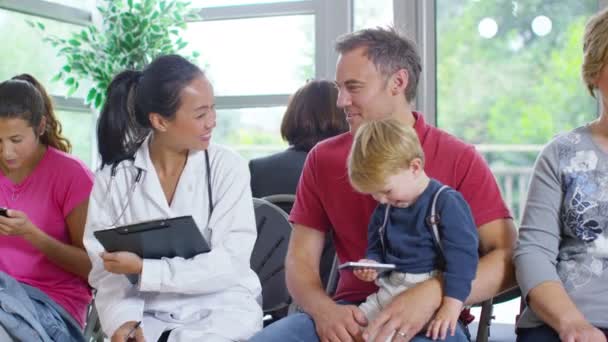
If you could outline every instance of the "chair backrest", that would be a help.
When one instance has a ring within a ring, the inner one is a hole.
[[[280,208],[289,215],[295,201],[295,195],[291,194],[276,194],[272,195],[266,196],[261,199],[263,199],[273,204],[274,204]]]
[[[85,338],[86,342],[104,342],[104,334],[101,328],[101,326],[96,309],[94,298],[87,308],[87,314],[86,321],[83,333]]]
[[[288,306],[291,302],[291,297],[286,286],[285,279],[284,263],[291,232],[291,225],[288,220],[287,214],[277,206],[262,199],[253,198],[258,237],[255,244],[250,261],[251,267],[257,274],[262,285],[263,306],[264,314],[273,316],[274,320],[286,315]]]

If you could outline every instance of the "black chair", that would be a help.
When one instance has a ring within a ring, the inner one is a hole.
[[[273,195],[266,196],[262,198],[262,199],[274,204],[283,210],[288,216],[290,213],[292,208],[295,201],[295,195],[291,194],[275,194]]]
[[[506,329],[502,329],[500,333],[496,335],[497,339],[490,339],[492,320],[494,319],[493,312],[493,306],[522,296],[519,287],[514,287],[496,296],[481,303],[481,313],[476,336],[474,341],[478,342],[499,341],[514,341],[516,337],[515,334],[515,327],[510,325]]]
[[[254,198],[254,207],[258,237],[254,246],[250,261],[251,267],[257,274],[262,285],[263,308],[266,325],[287,315],[291,301],[291,297],[286,286],[284,264],[291,232],[291,225],[285,212],[277,206],[265,200]]]
[[[101,328],[101,326],[96,309],[94,299],[89,305],[87,311],[87,315],[85,327],[83,332],[86,342],[104,342],[104,334]]]
[[[321,280],[323,285],[329,293],[333,294],[335,291],[335,287],[328,289],[328,285],[337,285],[337,280],[332,278],[330,281],[330,277],[337,277],[338,272],[332,268],[335,261],[335,251],[331,232],[327,233],[325,242],[321,257],[320,266],[320,270]],[[264,200],[276,205],[289,215],[295,201],[295,195],[291,194],[275,194],[261,198]]]

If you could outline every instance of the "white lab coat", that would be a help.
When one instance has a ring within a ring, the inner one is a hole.
[[[208,218],[208,198],[205,156],[203,151],[191,151],[177,185],[171,206],[167,202],[149,154],[149,136],[136,153],[134,161],[124,161],[118,165],[110,194],[108,188],[111,177],[111,167],[107,166],[96,173],[95,183],[89,204],[84,243],[92,263],[89,282],[96,290],[95,301],[103,331],[109,337],[125,322],[143,320],[142,326],[147,342],[155,342],[164,330],[173,329],[168,341],[244,341],[262,328],[261,287],[258,277],[250,267],[250,257],[256,237],[256,228],[249,182],[250,176],[245,160],[223,146],[211,145],[208,150],[210,159],[212,191],[214,210],[212,216]],[[92,233],[97,230],[108,229],[110,225],[122,225],[144,220],[173,217],[191,214],[211,247],[211,251],[188,260],[178,258],[155,260],[145,258],[139,282],[133,286],[125,276],[106,272],[99,254],[105,250]],[[133,188],[138,167],[144,170],[140,182]],[[124,214],[119,218],[124,207]]]

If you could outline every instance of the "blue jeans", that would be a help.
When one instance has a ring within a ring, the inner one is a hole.
[[[537,327],[531,328],[517,328],[517,342],[559,342],[560,340],[559,336],[556,331],[547,325],[542,325]],[[608,339],[608,330],[604,329],[601,329],[607,337]]]
[[[36,288],[19,282],[4,272],[0,272],[0,323],[3,327],[3,334],[9,334],[14,340],[37,341],[73,342],[84,342],[84,337],[81,328],[71,315],[44,293]]]
[[[319,341],[314,322],[311,316],[305,313],[297,313],[288,316],[278,321],[271,324],[249,339],[249,342],[272,342],[276,341],[289,342],[315,342]],[[443,341],[452,342],[468,342],[469,340],[465,334],[465,328],[459,323],[454,336],[449,336]],[[420,342],[433,341],[427,338],[421,333],[411,340],[411,342]]]
[[[558,342],[561,340],[555,330],[546,325],[542,325],[537,327],[531,328],[517,328],[517,342]]]

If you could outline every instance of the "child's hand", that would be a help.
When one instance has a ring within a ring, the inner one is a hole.
[[[449,328],[450,336],[454,336],[457,322],[463,307],[463,303],[459,300],[449,297],[444,297],[442,304],[435,315],[434,319],[430,322],[427,330],[426,337],[435,340],[440,339],[445,341],[448,328]]]
[[[363,281],[370,282],[374,281],[377,277],[378,276],[378,272],[374,269],[370,268],[355,268],[353,272],[355,276],[359,279]],[[376,261],[368,259],[362,259],[358,261],[360,262],[373,263],[377,263]]]

